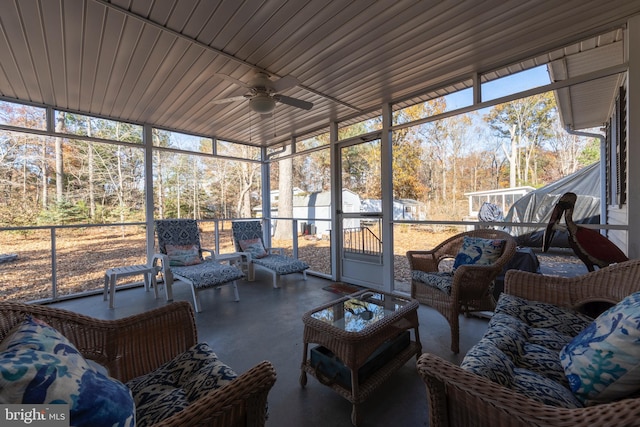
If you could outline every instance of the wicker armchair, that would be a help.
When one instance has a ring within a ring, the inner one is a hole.
[[[182,300],[144,313],[116,320],[101,320],[51,307],[10,302],[0,302],[0,341],[4,338],[13,327],[30,315],[43,320],[66,336],[87,359],[92,359],[108,368],[111,376],[123,382],[148,373],[185,351],[197,342],[197,333],[193,310],[189,303]],[[195,426],[199,425],[216,426],[263,426],[265,422],[265,407],[268,393],[276,381],[276,374],[271,362],[263,361],[239,376],[229,384],[213,391],[191,404],[188,408],[164,420],[155,426]]]
[[[502,239],[506,241],[502,254],[495,263],[488,265],[463,265],[457,268],[453,274],[450,294],[436,287],[427,285],[413,278],[411,282],[411,296],[420,302],[434,308],[446,318],[451,328],[451,350],[455,353],[459,353],[459,316],[461,312],[466,314],[476,311],[488,311],[493,310],[495,303],[490,286],[516,252],[516,240],[506,232],[490,229],[479,229],[455,235],[436,246],[433,250],[425,251],[408,251],[406,255],[412,272],[416,271],[429,272],[439,272],[441,261],[454,259],[461,247],[465,236],[488,239]]]
[[[429,407],[430,427],[446,427],[461,426],[468,427],[491,426],[510,427],[537,426],[541,427],[568,426],[601,426],[608,425],[620,427],[637,426],[640,418],[640,398],[634,398],[577,409],[567,409],[544,405],[508,388],[469,372],[433,354],[423,353],[417,364],[419,373],[426,383]],[[550,303],[555,305],[577,309],[591,302],[601,301],[615,304],[634,292],[640,291],[640,260],[632,260],[577,277],[569,278],[546,276],[510,269],[505,276],[505,292],[525,299]]]

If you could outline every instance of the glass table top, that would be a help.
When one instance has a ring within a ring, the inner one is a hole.
[[[311,313],[312,318],[325,322],[337,328],[350,332],[359,332],[371,325],[381,320],[394,314],[412,302],[410,299],[404,298],[398,296],[369,291],[345,300],[339,300],[334,304],[330,306]]]

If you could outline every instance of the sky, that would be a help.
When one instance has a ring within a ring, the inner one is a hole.
[[[487,101],[519,92],[546,85],[551,83],[549,77],[546,65],[543,65],[488,82],[482,85],[483,101]],[[449,111],[468,106],[472,104],[473,89],[469,88],[446,96],[447,106],[447,110]]]

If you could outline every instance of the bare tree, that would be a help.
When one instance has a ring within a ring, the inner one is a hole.
[[[55,160],[56,182],[56,203],[62,203],[63,199],[64,183],[64,172],[62,138],[60,137],[55,137]],[[60,113],[57,116],[56,124],[55,128],[56,132],[63,132],[65,127],[64,114]]]
[[[293,161],[291,157],[288,157],[279,161],[279,175],[278,188],[279,192],[278,203],[278,217],[286,218],[293,217]],[[287,240],[291,238],[293,230],[291,221],[278,221],[274,236],[278,240]],[[283,156],[288,156],[291,152],[291,145],[287,144],[284,148]]]

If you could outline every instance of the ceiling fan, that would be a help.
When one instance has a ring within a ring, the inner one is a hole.
[[[271,80],[268,74],[259,70],[252,79],[247,83],[224,74],[216,74],[224,79],[232,82],[249,90],[247,94],[240,96],[214,100],[210,103],[217,104],[249,100],[249,107],[258,114],[269,114],[274,110],[277,102],[306,110],[310,110],[313,106],[313,103],[279,94],[280,92],[295,86],[300,83],[295,77],[288,75],[276,80]]]

